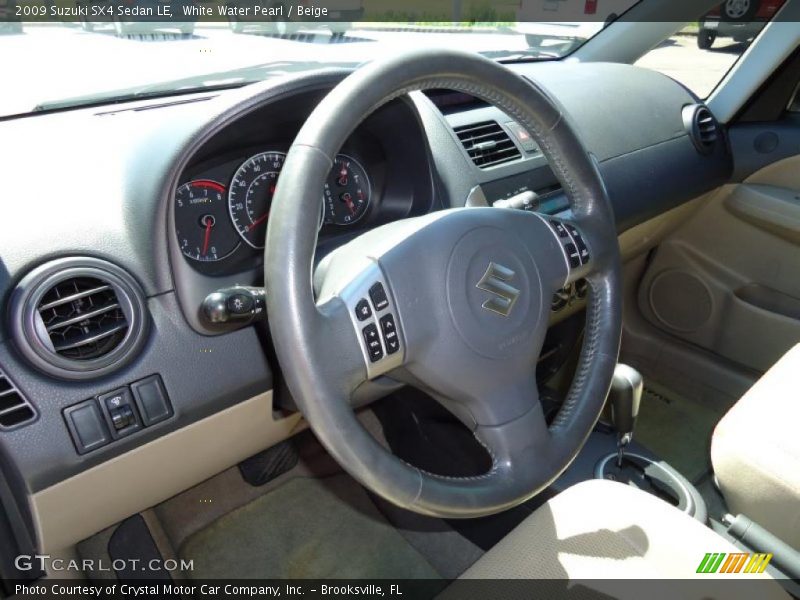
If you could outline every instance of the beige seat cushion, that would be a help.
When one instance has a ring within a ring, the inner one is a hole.
[[[668,597],[724,598],[737,597],[739,588],[746,597],[754,591],[743,587],[747,578],[770,579],[766,574],[752,575],[742,573],[726,576],[740,580],[722,589],[719,584],[723,574],[697,574],[697,569],[706,553],[735,553],[741,551],[707,527],[654,496],[620,483],[598,480],[578,483],[544,504],[462,575],[462,579],[567,579],[596,593],[620,597],[642,598],[642,590],[617,581],[623,579],[678,579],[701,578],[689,589],[684,580],[656,587],[647,599],[654,600],[662,592]],[[787,598],[781,587],[773,580],[759,583],[759,598]],[[456,583],[443,596],[461,597],[470,596],[470,588]]]
[[[717,425],[712,439],[711,456],[714,470],[722,492],[732,514],[742,513],[794,547],[800,549],[800,414],[800,345],[797,345],[779,360],[737,403]]]

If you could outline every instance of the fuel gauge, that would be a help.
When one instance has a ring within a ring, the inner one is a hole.
[[[324,186],[325,224],[350,225],[358,221],[366,214],[371,198],[370,182],[366,172],[360,163],[350,156],[339,154],[335,159],[333,167]]]

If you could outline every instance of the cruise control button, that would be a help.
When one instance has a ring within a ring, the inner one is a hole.
[[[567,230],[562,223],[551,219],[550,223],[553,228],[557,233],[558,237],[563,238],[569,237]]]
[[[383,357],[383,352],[377,327],[374,323],[363,328],[362,332],[367,349],[368,354],[371,362],[375,362],[379,360]]]
[[[369,290],[369,294],[376,311],[380,311],[388,307],[389,301],[384,288],[382,284],[379,282],[373,285]]]
[[[382,330],[387,351],[387,354],[393,354],[399,350],[399,339],[397,333],[392,313],[382,316],[380,320],[381,330]]]
[[[581,234],[577,228],[570,224],[567,224],[566,226],[577,248],[580,258],[582,264],[586,264],[590,259],[589,252]]]
[[[576,268],[581,265],[581,261],[580,256],[575,244],[571,243],[567,243],[564,247],[567,253],[569,264],[571,268]]]
[[[579,253],[582,264],[586,264],[590,259],[589,251],[585,243],[580,235],[574,236],[573,237]]]
[[[355,308],[355,312],[357,317],[359,321],[363,321],[367,319],[372,316],[372,311],[369,303],[366,298],[362,298],[357,304]]]

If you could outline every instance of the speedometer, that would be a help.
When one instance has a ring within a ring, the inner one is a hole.
[[[229,210],[232,221],[239,234],[245,242],[254,248],[264,248],[266,225],[279,174],[283,166],[286,155],[281,152],[270,151],[255,155],[242,164],[236,172],[230,185],[229,196]]]

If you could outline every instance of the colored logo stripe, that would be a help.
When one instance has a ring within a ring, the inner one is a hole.
[[[773,555],[772,553],[767,554],[764,553],[760,554],[753,554],[750,561],[743,571],[746,573],[763,573],[767,567]]]
[[[749,553],[731,553],[722,565],[720,573],[739,573],[749,557]]]
[[[773,553],[758,553],[754,554],[746,553],[706,553],[696,571],[698,573],[712,574],[717,572],[722,573],[763,573],[766,569],[773,556]]]
[[[721,563],[725,556],[725,553],[706,553],[696,572],[701,573],[716,573]]]

